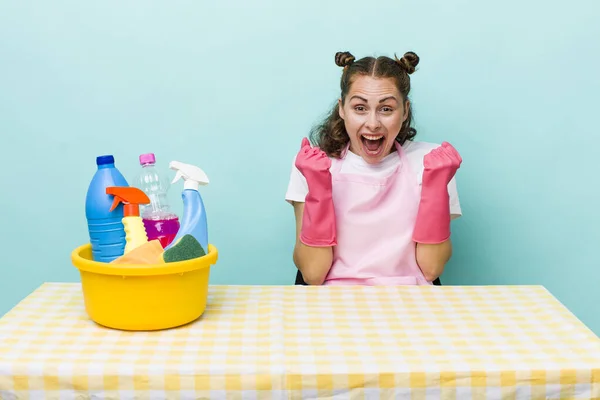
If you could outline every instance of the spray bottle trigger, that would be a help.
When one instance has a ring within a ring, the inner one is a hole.
[[[111,212],[118,206],[121,201],[123,201],[122,199],[115,195],[114,194],[114,198],[113,203],[109,211],[111,211]]]
[[[183,177],[183,173],[179,170],[177,170],[176,174],[172,182],[172,184],[176,182]]]

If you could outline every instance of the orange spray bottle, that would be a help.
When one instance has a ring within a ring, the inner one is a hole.
[[[122,220],[126,236],[126,244],[124,252],[125,254],[139,246],[148,242],[147,236],[139,210],[139,204],[149,204],[150,200],[146,194],[138,188],[132,187],[106,187],[106,193],[115,197],[110,211],[114,210],[120,203],[124,203],[124,216]]]

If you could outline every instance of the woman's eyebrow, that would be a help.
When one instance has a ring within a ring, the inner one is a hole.
[[[387,97],[386,97],[380,100],[379,103],[382,103],[390,99],[394,100],[394,101],[398,102],[398,101],[395,96],[389,96]]]
[[[394,96],[388,96],[384,98],[380,100],[379,99],[379,103],[382,103],[386,101],[391,99],[397,102],[398,102],[397,98]],[[360,96],[356,95],[355,95],[351,97],[351,100],[356,99],[358,99],[364,102],[368,102],[368,100]]]
[[[368,102],[368,100],[364,98],[357,95],[355,95],[351,97],[351,100],[356,98],[357,99],[358,99],[364,102]]]

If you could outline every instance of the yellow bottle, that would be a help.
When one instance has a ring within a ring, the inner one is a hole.
[[[124,252],[126,254],[137,247],[144,244],[148,242],[147,234],[141,217],[137,216],[125,216],[122,221],[124,225],[124,229],[126,234],[126,244]]]
[[[122,220],[126,236],[126,244],[124,254],[126,254],[139,246],[148,242],[147,234],[141,218],[139,214],[139,204],[150,204],[150,200],[144,192],[134,187],[107,187],[106,193],[115,197],[110,211],[114,210],[122,202],[124,206],[124,216]]]

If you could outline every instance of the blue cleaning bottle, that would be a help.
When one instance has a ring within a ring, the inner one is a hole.
[[[183,205],[183,216],[180,227],[176,236],[171,243],[164,249],[166,250],[175,245],[181,238],[187,234],[192,235],[200,244],[206,253],[208,253],[208,241],[207,218],[203,201],[198,190],[200,185],[207,185],[209,181],[205,173],[198,167],[176,161],[170,162],[170,168],[176,171],[176,175],[172,183],[177,182],[180,178],[184,178],[184,189],[182,193]]]
[[[91,181],[87,191],[85,208],[93,259],[95,261],[108,263],[123,255],[126,243],[126,237],[122,220],[124,216],[122,203],[112,211],[110,211],[113,201],[113,196],[106,194],[106,188],[113,186],[129,186],[125,178],[115,166],[114,157],[110,155],[96,157],[97,170]]]

